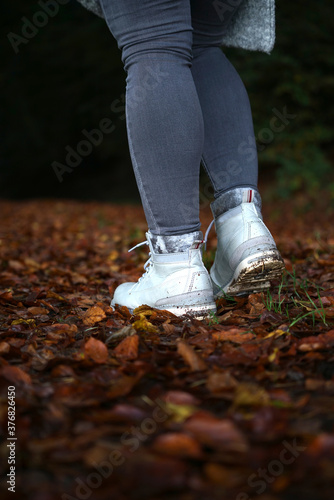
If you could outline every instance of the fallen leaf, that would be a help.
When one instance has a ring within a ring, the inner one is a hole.
[[[139,319],[138,319],[132,323],[133,328],[137,331],[140,332],[157,333],[159,332],[158,328],[146,319],[145,314],[141,313],[139,315]]]
[[[90,326],[95,324],[101,321],[105,318],[106,318],[106,315],[104,311],[101,307],[97,306],[93,306],[87,310],[82,316],[84,324]]]
[[[234,397],[233,403],[234,407],[247,406],[263,406],[270,405],[270,396],[263,388],[256,384],[250,383],[242,383],[237,386]]]
[[[113,349],[113,353],[116,357],[128,360],[132,360],[138,358],[139,337],[137,334],[128,336],[121,341],[116,348]]]
[[[97,363],[104,363],[107,361],[108,357],[108,350],[105,344],[99,340],[92,337],[90,337],[90,338],[85,344],[84,349],[85,355],[89,356],[91,359]]]
[[[213,448],[224,449],[237,452],[245,453],[248,448],[247,440],[242,433],[232,421],[224,418],[220,419],[208,414],[200,413],[189,418],[184,424],[183,428],[194,436],[200,443]]]
[[[222,341],[230,341],[239,344],[252,340],[256,338],[254,334],[248,332],[244,329],[231,328],[229,329],[224,329],[212,332],[212,337],[217,340]]]
[[[170,415],[170,419],[175,422],[178,423],[184,422],[186,420],[192,415],[197,412],[198,412],[198,408],[196,406],[184,404],[175,404],[167,401],[164,403],[164,407],[167,414]]]
[[[32,380],[29,374],[27,373],[19,367],[10,365],[6,365],[2,367],[1,372],[4,377],[8,380],[14,384],[19,384],[21,383],[25,385],[30,385],[32,384]]]
[[[230,372],[210,372],[206,384],[208,390],[213,393],[218,393],[223,391],[230,390],[234,389],[238,384],[237,380],[232,376]]]
[[[192,371],[203,371],[207,369],[206,364],[199,354],[197,354],[193,348],[184,340],[178,338],[177,345],[177,352],[181,355],[184,360],[186,364],[188,364]]]
[[[172,432],[168,433],[162,434],[155,439],[152,446],[152,449],[157,452],[165,454],[170,456],[174,456],[182,458],[198,458],[202,455],[201,447],[197,441],[192,437],[187,434],[183,433],[173,433]]]
[[[8,342],[2,341],[0,343],[0,355],[2,355],[7,354],[10,350],[10,344]]]
[[[29,307],[27,310],[29,314],[30,314],[33,316],[45,315],[49,314],[49,311],[47,309],[40,307]]]
[[[200,403],[199,399],[194,396],[188,392],[177,390],[171,390],[166,393],[162,396],[162,400],[168,402],[166,403],[170,403],[178,405],[189,405],[193,406],[195,405],[199,405]]]

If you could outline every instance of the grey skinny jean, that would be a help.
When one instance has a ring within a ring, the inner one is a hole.
[[[205,0],[100,0],[108,26],[122,52],[122,59],[127,76],[126,83],[126,115],[128,139],[132,162],[149,229],[153,234],[174,235],[187,233],[199,230],[199,182],[200,162],[204,165],[212,184],[215,198],[232,188],[248,186],[256,189],[258,165],[251,110],[246,90],[237,72],[221,50],[221,40],[223,33],[241,1],[226,1],[227,7],[224,16],[215,6],[217,2]]]

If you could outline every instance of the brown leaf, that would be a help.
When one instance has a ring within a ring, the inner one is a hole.
[[[136,333],[135,335],[130,335],[123,339],[113,351],[116,357],[125,359],[130,360],[136,359],[138,357],[139,337]]]
[[[51,290],[50,289],[47,293],[46,297],[49,298],[53,298],[58,300],[59,301],[63,301],[67,302],[67,299],[56,293]]]
[[[162,396],[162,400],[166,401],[167,403],[171,403],[177,405],[199,405],[200,403],[199,399],[187,392],[178,390],[171,390],[166,393],[166,394]]]
[[[86,325],[90,326],[95,324],[101,321],[105,318],[106,318],[106,315],[104,311],[101,307],[97,306],[93,306],[87,310],[83,315],[83,323]]]
[[[210,392],[215,393],[219,393],[219,392],[233,389],[237,386],[238,382],[231,374],[232,373],[225,371],[227,372],[211,372],[207,380],[207,387]]]
[[[334,330],[331,330],[325,333],[314,336],[306,337],[298,341],[298,350],[304,352],[320,350],[325,350],[329,348],[334,346]]]
[[[90,337],[90,338],[85,344],[85,354],[95,361],[97,363],[104,363],[107,361],[108,357],[108,350],[105,344],[99,340],[92,337]]]
[[[232,328],[228,329],[224,329],[212,332],[212,336],[213,338],[220,341],[230,341],[239,344],[255,339],[255,335],[248,332],[244,329]]]
[[[40,307],[29,307],[27,310],[29,314],[30,314],[33,316],[45,315],[49,314],[49,311],[47,309]]]
[[[171,432],[169,433],[163,434],[157,437],[154,442],[152,446],[153,450],[157,452],[172,456],[181,457],[199,458],[201,455],[201,448],[198,442],[192,437],[187,434],[183,433],[175,433]]]
[[[190,433],[201,443],[212,448],[225,449],[238,452],[246,452],[248,447],[246,439],[233,422],[227,419],[219,419],[209,414],[203,413],[198,413],[189,418],[184,424],[184,430]]]
[[[227,467],[220,464],[210,462],[205,464],[204,468],[204,472],[208,479],[215,484],[219,485],[225,488],[233,488],[241,484],[242,484],[243,478],[242,476],[231,469],[231,467]],[[242,499],[242,496],[239,496],[240,500]],[[246,495],[244,498],[247,499]]]
[[[8,342],[2,341],[0,343],[0,355],[2,355],[7,354],[10,350],[10,344]]]
[[[177,352],[181,355],[184,360],[186,364],[188,364],[192,371],[202,371],[207,369],[206,363],[204,361],[185,340],[179,339],[177,343]]]
[[[17,383],[18,384],[22,383],[27,385],[31,385],[32,381],[30,375],[20,368],[21,367],[9,365],[5,365],[1,370],[2,374],[6,379],[15,384]]]
[[[268,393],[260,386],[256,384],[252,383],[242,383],[237,386],[234,398],[234,407],[245,406],[251,406],[255,405],[265,406],[270,404],[270,398]]]
[[[12,291],[5,291],[0,293],[0,301],[5,303],[7,302],[14,303],[16,302],[14,298],[13,299]]]
[[[55,333],[59,334],[64,333],[70,335],[68,336],[72,336],[77,333],[78,329],[76,325],[72,324],[60,323],[55,323],[46,327],[46,330],[51,333]]]
[[[265,306],[263,302],[262,295],[261,293],[258,293],[254,294],[250,294],[248,298],[250,309],[250,314],[253,315],[260,315],[265,308]]]

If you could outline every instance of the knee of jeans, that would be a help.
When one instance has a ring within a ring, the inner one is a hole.
[[[192,33],[190,29],[186,31],[177,33],[151,39],[143,39],[135,43],[125,44],[122,48],[122,61],[127,72],[132,64],[148,61],[161,61],[165,60],[184,63],[191,65],[193,56],[192,51]]]

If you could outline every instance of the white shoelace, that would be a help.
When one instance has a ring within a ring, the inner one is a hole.
[[[206,231],[204,239],[201,241],[195,241],[199,243],[204,243],[204,249],[206,250],[207,239],[213,224],[214,224],[214,218],[209,225]],[[152,265],[151,252],[149,252],[149,257],[147,261],[145,262],[144,267],[145,273],[138,279],[141,280],[144,275],[148,272],[151,265]],[[128,250],[128,252],[130,252],[141,246],[146,245],[144,244],[149,245],[148,241],[146,240],[142,242],[137,244]]]
[[[139,283],[142,279],[149,271],[152,264],[151,253],[151,252],[148,253],[149,257],[146,262],[145,261],[144,268],[145,272],[143,274],[139,279],[137,283]],[[147,245],[149,245],[148,241],[146,240],[142,242],[129,249],[128,252],[130,252],[139,247],[146,244]]]
[[[209,225],[206,231],[203,242],[204,242],[204,248],[206,251],[207,239],[209,234],[213,224],[214,224],[215,219],[213,219]]]

